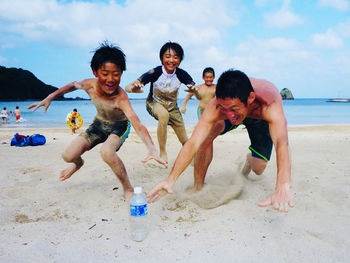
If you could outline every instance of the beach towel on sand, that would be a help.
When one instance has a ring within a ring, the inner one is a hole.
[[[21,135],[17,133],[16,133],[12,139],[11,142],[11,146],[17,146],[21,147],[31,145],[29,146],[33,146],[42,145],[46,143],[46,139],[44,135],[36,134],[34,134],[30,136]]]

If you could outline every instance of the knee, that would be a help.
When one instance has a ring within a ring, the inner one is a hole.
[[[257,175],[261,175],[264,171],[267,165],[267,162],[263,163],[258,164],[260,165],[254,165],[253,163],[252,171]]]
[[[63,152],[61,156],[62,158],[65,162],[73,162],[73,159],[71,155],[65,152],[64,153]]]
[[[100,152],[101,157],[107,164],[112,163],[113,159],[113,155],[117,154],[114,152],[116,151],[110,151],[112,150],[108,149],[107,148],[102,146]]]

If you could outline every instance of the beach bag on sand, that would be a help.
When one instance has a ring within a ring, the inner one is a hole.
[[[29,136],[21,135],[17,133],[16,133],[12,139],[11,142],[11,146],[17,146],[21,147],[31,145],[31,146],[42,145],[46,143],[46,139],[44,135],[36,134]]]
[[[14,136],[14,138],[12,138],[11,142],[11,146],[17,146],[21,147],[24,146],[28,146],[29,144],[29,140],[27,140],[27,136],[18,134],[17,132]]]
[[[44,135],[38,134],[34,134],[30,136],[29,137],[29,145],[34,146],[38,145],[42,145],[46,143],[46,139]]]

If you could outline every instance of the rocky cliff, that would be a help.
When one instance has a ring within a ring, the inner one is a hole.
[[[289,89],[285,88],[283,88],[280,92],[281,97],[282,95],[282,99],[289,100],[293,100],[294,98],[292,93]]]

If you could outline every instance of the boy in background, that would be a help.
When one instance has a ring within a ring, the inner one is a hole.
[[[16,108],[14,112],[15,114],[16,119],[16,123],[19,123],[20,122],[21,114],[19,107],[20,106],[16,106]]]
[[[190,92],[195,84],[190,76],[186,71],[182,70],[179,66],[184,56],[183,48],[177,43],[169,41],[162,46],[159,54],[162,65],[156,67],[145,73],[125,88],[126,92],[139,93],[143,92],[142,88],[148,83],[150,83],[150,90],[146,102],[146,108],[151,116],[158,120],[157,135],[160,151],[160,157],[167,160],[166,144],[167,138],[167,124],[172,127],[180,142],[183,146],[188,139],[183,119],[177,104],[178,93],[181,83],[185,84]]]
[[[199,103],[197,111],[197,116],[199,120],[201,118],[200,117],[209,101],[215,96],[215,92],[216,84],[212,84],[215,78],[215,73],[213,68],[209,67],[208,67],[203,70],[203,72],[202,77],[204,81],[204,83],[200,85],[194,87],[190,93],[186,96],[182,106],[181,111],[184,115],[186,112],[186,105],[190,98],[194,95],[199,101]]]

